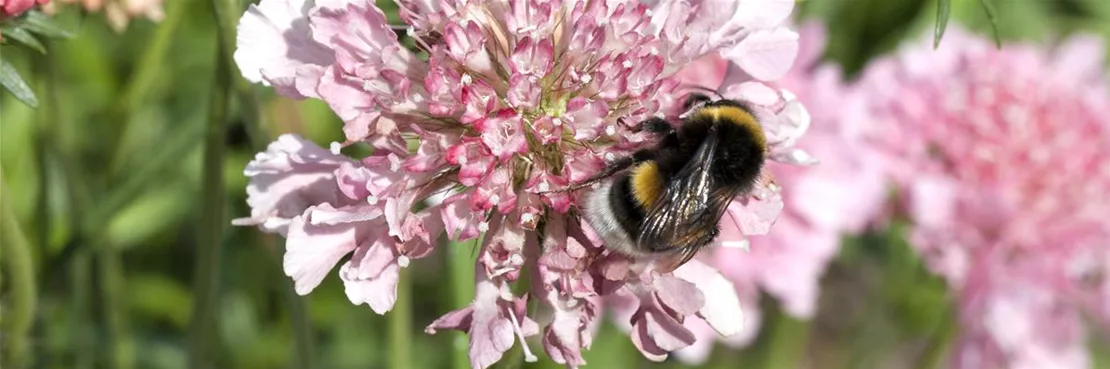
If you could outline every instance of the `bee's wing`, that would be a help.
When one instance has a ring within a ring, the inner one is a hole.
[[[664,193],[647,212],[638,237],[638,243],[652,251],[659,252],[675,252],[674,258],[663,267],[664,271],[672,270],[683,264],[693,257],[700,248],[712,242],[717,233],[717,224],[729,204],[739,191],[734,189],[717,189],[712,176],[713,158],[717,151],[719,139],[715,133],[715,129],[711,129],[709,135],[695,154],[681,171],[667,182]]]

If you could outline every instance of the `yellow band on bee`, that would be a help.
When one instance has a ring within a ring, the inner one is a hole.
[[[656,163],[651,161],[640,164],[634,168],[630,179],[633,195],[636,201],[646,209],[652,206],[662,194],[663,190],[663,179]]]
[[[709,107],[704,107],[695,114],[695,118],[708,118],[717,121],[727,121],[740,126],[752,132],[757,144],[762,148],[766,148],[766,140],[760,124],[752,114],[741,108],[733,106],[711,106]]]

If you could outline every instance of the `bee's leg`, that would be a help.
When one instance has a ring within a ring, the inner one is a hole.
[[[618,123],[624,126],[630,131],[634,133],[645,131],[656,134],[667,135],[674,133],[675,129],[671,124],[662,118],[657,117],[653,117],[642,121],[635,127],[630,126],[624,122],[623,118],[618,120]]]
[[[689,93],[687,97],[683,104],[683,111],[688,111],[696,105],[700,103],[705,103],[711,101],[710,97],[706,95],[698,93]]]
[[[571,192],[586,187],[591,186],[613,175],[622,170],[626,169],[639,161],[634,154],[634,156],[632,156],[621,158],[607,165],[603,170],[591,177],[577,183],[574,183],[564,188],[550,191],[539,192],[540,194],[547,193],[558,193]]]

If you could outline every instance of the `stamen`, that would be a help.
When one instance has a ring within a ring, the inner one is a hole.
[[[478,230],[481,232],[485,232],[489,231],[490,227],[489,223],[485,221],[483,221],[478,224]]]
[[[342,145],[338,142],[333,141],[332,143],[331,141],[329,148],[330,148],[330,152],[334,155],[340,155],[341,149],[342,149]]]
[[[379,198],[378,198],[375,196],[372,195],[367,197],[366,202],[370,205],[375,205],[379,202]]]
[[[525,357],[525,362],[536,362],[538,359],[530,350],[525,339],[518,320],[515,315],[514,309],[510,308],[509,311],[509,316],[512,323],[514,331],[522,347]]]
[[[402,268],[406,268],[410,264],[410,260],[407,256],[403,255],[400,255],[397,259],[397,261],[398,265]]]

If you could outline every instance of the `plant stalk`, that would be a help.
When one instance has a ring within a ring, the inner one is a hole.
[[[11,300],[4,312],[0,325],[4,334],[3,366],[10,368],[30,367],[30,349],[29,334],[34,322],[34,313],[36,305],[36,286],[33,262],[28,242],[8,201],[11,195],[3,183],[3,176],[0,172],[0,256],[0,263],[6,272],[7,277],[6,282],[10,288]]]
[[[225,29],[219,23],[220,5],[218,0],[212,0],[212,14],[217,22],[217,33],[219,37],[216,50],[215,77],[209,110],[204,149],[202,191],[203,197],[194,274],[194,303],[189,336],[189,367],[196,369],[218,367],[218,338],[215,334],[216,320],[220,304],[220,285],[223,232],[226,224],[224,213],[223,164],[224,160],[225,126],[228,119],[228,98],[232,83],[227,61],[230,57],[225,50]]]
[[[390,348],[389,367],[393,369],[410,369],[414,368],[412,361],[413,326],[412,321],[412,286],[410,268],[401,268],[396,289],[397,299],[389,315],[389,335],[391,344]]]
[[[463,308],[470,304],[474,298],[475,289],[474,282],[474,260],[471,243],[447,242],[448,251],[447,258],[452,293],[451,304],[445,311],[450,311]],[[463,334],[452,334],[452,368],[457,369],[470,369],[468,336]]]

